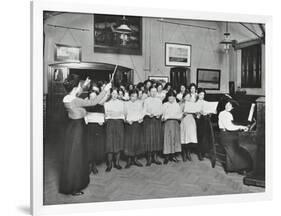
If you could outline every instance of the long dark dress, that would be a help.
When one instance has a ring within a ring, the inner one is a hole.
[[[88,158],[89,162],[91,162],[100,163],[104,161],[105,157],[105,126],[101,125],[96,122],[88,122],[87,127],[87,136],[88,154]],[[104,113],[104,108],[103,106],[98,104],[98,105],[92,107],[88,107],[86,108],[87,112],[94,113]]]
[[[84,118],[86,114],[86,110],[82,107],[92,106],[96,104],[96,101],[100,99],[99,97],[95,100],[86,100],[79,98],[75,98],[69,95],[64,98],[64,105],[67,110],[69,119],[66,127],[64,143],[63,156],[61,171],[60,176],[59,189],[59,193],[70,194],[81,191],[82,189],[86,188],[89,183],[88,165],[87,148],[87,143],[85,139],[84,140],[86,130]],[[103,92],[99,95],[102,97],[106,94]]]
[[[224,148],[226,155],[226,162],[225,167],[226,171],[231,172],[233,172],[243,170],[251,169],[253,164],[252,163],[251,157],[247,151],[243,148],[239,146],[239,140],[238,131],[221,131],[219,135],[219,144]]]
[[[71,194],[79,191],[87,187],[89,183],[89,178],[87,166],[88,163],[87,158],[87,144],[84,139],[85,131],[85,124],[84,119],[79,119],[75,120],[69,119],[65,134],[64,150],[63,157],[62,168],[60,178],[59,192],[66,194]]]
[[[197,135],[198,143],[198,151],[202,154],[210,153],[214,153],[214,145],[215,141],[213,129],[210,117],[202,115],[201,114],[200,118],[196,118]]]

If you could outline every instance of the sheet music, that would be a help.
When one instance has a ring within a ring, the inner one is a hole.
[[[215,102],[211,102],[205,101],[203,104],[203,108],[202,108],[204,113],[211,114],[216,114],[217,112],[217,107],[218,103],[217,101]]]
[[[200,112],[201,108],[201,107],[198,103],[190,102],[185,102],[184,108],[184,112],[191,113],[193,113]]]
[[[251,108],[249,113],[248,120],[250,122],[252,122],[253,116],[255,105],[256,104],[252,103]]]

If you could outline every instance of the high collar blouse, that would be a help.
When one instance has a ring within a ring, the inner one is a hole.
[[[125,103],[125,110],[126,120],[129,121],[134,121],[132,122],[138,121],[142,119],[143,119],[144,115],[143,102],[139,100],[134,101],[136,102],[129,101]]]
[[[145,99],[144,104],[144,114],[147,115],[151,115],[151,114],[155,116],[162,115],[162,103],[161,99],[160,99],[156,97],[147,97],[149,98]]]
[[[118,99],[112,100],[111,98],[111,100],[107,102],[104,104],[105,112],[105,119],[125,119],[125,113],[124,106],[124,102]]]
[[[163,116],[164,120],[171,119],[179,119],[183,116],[182,115],[181,109],[179,104],[176,101],[172,103],[168,102],[164,103],[163,106]]]

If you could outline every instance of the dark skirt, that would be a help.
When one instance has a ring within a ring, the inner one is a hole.
[[[169,154],[179,152],[181,152],[180,132],[180,125],[178,120],[168,119],[170,120],[165,121],[164,126],[164,143],[163,154]]]
[[[162,143],[163,138],[161,137],[162,135],[162,129],[160,117],[158,120],[156,117],[151,118],[147,116],[144,119],[144,132],[145,138],[144,136],[145,144],[145,150],[150,152],[153,151],[162,151],[163,149],[163,141]]]
[[[211,121],[209,117],[207,116],[203,116],[203,115],[198,119],[196,118],[197,135],[198,141],[198,148],[199,152],[203,154],[208,153],[214,153],[214,145],[215,141],[213,129]]]
[[[225,167],[226,171],[233,172],[243,170],[251,169],[252,165],[252,162],[251,157],[247,151],[239,145],[239,139],[238,132],[232,131],[234,132],[222,131],[221,131],[219,135],[219,145],[220,145],[224,148],[226,155],[226,162]]]
[[[97,123],[89,123],[87,126],[87,134],[88,154],[88,161],[91,162],[99,163],[104,161],[105,157],[105,130],[104,125],[100,125]]]
[[[124,121],[121,119],[108,119],[106,122],[106,153],[117,153],[123,150],[124,148]]]
[[[143,124],[137,122],[133,122],[132,125],[129,124],[125,124],[125,144],[124,153],[128,156],[133,156],[141,154],[145,152],[145,151],[142,139],[143,135]]]
[[[87,153],[87,144],[84,139],[85,131],[85,126],[84,119],[79,119],[77,120],[69,120],[66,129],[65,133],[64,146],[63,154],[62,167],[60,175],[59,192],[66,194],[71,194],[80,191],[88,186],[89,182],[88,166]]]

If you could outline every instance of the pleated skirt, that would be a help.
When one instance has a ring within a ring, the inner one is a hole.
[[[196,119],[197,133],[198,145],[198,149],[202,154],[209,153],[213,153],[214,151],[214,145],[215,141],[213,129],[210,118],[207,116],[202,116],[198,119]]]
[[[121,119],[108,119],[106,122],[106,153],[117,153],[124,150],[124,121]]]
[[[195,120],[192,114],[187,114],[183,119],[180,125],[181,134],[180,132],[181,138],[181,144],[197,143],[198,142],[197,137],[197,129]]]
[[[105,157],[105,129],[104,125],[100,125],[97,123],[89,123],[87,126],[87,135],[88,155],[88,161],[91,162],[100,163],[104,161]]]
[[[64,143],[63,155],[61,171],[60,173],[59,192],[65,194],[71,194],[82,190],[88,186],[89,182],[88,166],[87,149],[87,143],[85,139],[84,140],[86,130],[85,126],[84,119],[80,119],[78,120],[69,120],[66,127]]]
[[[143,137],[143,123],[133,122],[131,126],[130,124],[125,124],[125,144],[124,151],[125,155],[130,156],[135,156],[141,154],[145,152],[145,149],[144,144],[142,139]]]
[[[164,124],[164,143],[163,154],[169,154],[179,152],[181,152],[180,132],[180,125],[178,120],[166,120]]]
[[[156,118],[156,117],[151,118],[147,116],[144,119],[144,134],[145,150],[150,152],[153,151],[161,151],[163,150],[163,146],[162,137],[161,120]]]

